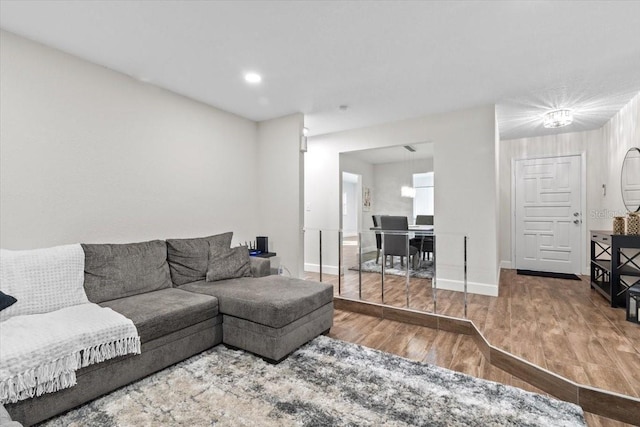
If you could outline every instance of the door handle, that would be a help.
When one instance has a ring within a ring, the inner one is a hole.
[[[580,224],[580,220],[578,219],[576,219],[572,222],[575,224]]]
[[[576,217],[580,216],[580,213],[578,212],[574,212],[573,216]]]

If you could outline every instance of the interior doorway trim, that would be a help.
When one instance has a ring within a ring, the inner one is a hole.
[[[511,227],[511,236],[510,240],[511,244],[511,269],[517,269],[516,260],[516,200],[515,196],[516,190],[516,162],[523,160],[531,160],[579,156],[581,168],[580,186],[582,218],[582,222],[580,225],[580,233],[581,237],[580,241],[581,255],[580,267],[582,275],[588,274],[589,268],[586,257],[587,252],[587,229],[589,217],[587,213],[587,194],[586,153],[583,151],[579,153],[556,155],[546,155],[518,158],[511,158],[511,172],[510,176],[511,182],[511,191],[510,195],[511,199],[510,213]]]

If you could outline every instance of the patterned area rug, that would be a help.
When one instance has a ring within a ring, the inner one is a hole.
[[[433,278],[433,262],[430,260],[421,260],[418,268],[414,269],[410,267],[410,277],[423,278]],[[382,264],[376,264],[376,259],[362,262],[362,271],[365,272],[382,273]],[[406,276],[406,267],[401,267],[397,257],[393,269],[387,266],[385,269],[385,274],[400,276]],[[350,267],[349,270],[359,271],[358,265]]]
[[[581,408],[575,405],[433,366],[411,361],[385,353],[321,336],[298,350],[278,365],[271,365],[248,353],[228,349],[221,345],[47,422],[46,426],[366,426],[586,426]]]

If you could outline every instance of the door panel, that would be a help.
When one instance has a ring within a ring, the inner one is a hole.
[[[580,274],[581,246],[581,160],[579,156],[568,156],[552,158],[521,160],[515,162],[515,222],[516,268],[521,269],[565,273]]]

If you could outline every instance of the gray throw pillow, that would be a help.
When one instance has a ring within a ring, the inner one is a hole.
[[[220,250],[228,250],[231,244],[233,232],[228,232],[203,238],[179,239],[167,239],[167,256],[172,280],[175,285],[178,286],[188,283],[205,280],[206,275],[209,264],[209,255],[210,247],[214,247]]]
[[[85,253],[84,272],[84,286],[87,298],[94,303],[98,303],[172,287],[169,269],[167,262],[167,246],[164,240],[155,240],[147,242],[120,244],[81,244]]]
[[[209,266],[206,275],[206,281],[212,282],[227,279],[246,277],[251,277],[251,264],[247,246],[241,246],[229,249],[220,249],[211,245],[209,253]]]

